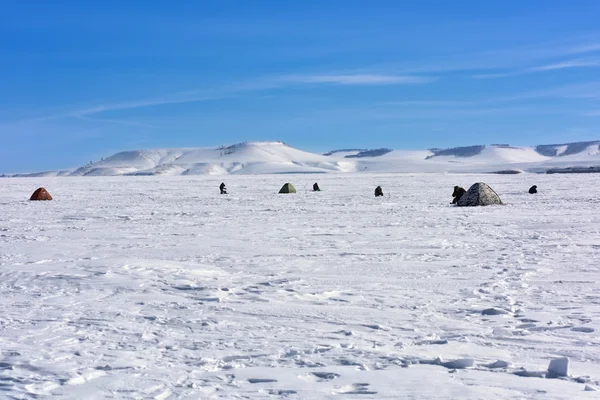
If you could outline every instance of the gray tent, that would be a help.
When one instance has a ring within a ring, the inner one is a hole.
[[[457,203],[457,206],[461,207],[468,206],[476,206],[499,205],[503,204],[500,198],[497,194],[491,187],[484,183],[476,183],[471,186],[467,192],[461,197]]]

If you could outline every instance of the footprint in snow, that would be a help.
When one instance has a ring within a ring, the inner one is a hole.
[[[382,330],[386,331],[389,330],[389,329],[385,327],[378,324],[362,324],[361,326],[371,329],[376,330]]]
[[[312,372],[311,374],[316,377],[320,379],[322,381],[327,381],[335,379],[340,377],[340,375],[335,373],[327,372]]]
[[[247,381],[251,384],[271,383],[274,383],[278,381],[275,379],[271,379],[265,378],[267,379],[259,378],[252,378]]]
[[[481,314],[487,316],[504,315],[509,314],[509,311],[501,309],[495,308],[488,308],[490,309],[485,309],[481,311]]]
[[[339,394],[350,395],[374,395],[378,393],[375,391],[369,390],[369,383],[355,383],[351,385],[345,386],[340,388]]]
[[[270,390],[269,393],[271,395],[278,396],[282,396],[284,397],[292,395],[297,394],[297,391],[293,390]]]
[[[595,329],[587,327],[574,327],[570,329],[572,330],[571,331],[579,332],[584,333],[591,333],[595,332]]]

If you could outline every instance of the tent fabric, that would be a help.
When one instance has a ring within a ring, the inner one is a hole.
[[[296,193],[296,189],[294,187],[291,183],[285,183],[281,189],[280,188],[279,194],[285,194],[292,193]]]
[[[45,201],[52,200],[52,196],[49,193],[45,188],[41,187],[42,188],[39,188],[34,192],[30,198],[31,201]]]
[[[457,201],[457,206],[461,207],[470,206],[476,206],[499,205],[503,204],[499,196],[491,187],[484,183],[480,182],[481,183],[476,183],[470,187],[468,191]]]

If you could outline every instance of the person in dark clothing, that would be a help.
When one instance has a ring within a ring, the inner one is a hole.
[[[451,204],[457,204],[457,203],[460,199],[466,192],[467,191],[463,188],[458,186],[455,186],[454,188],[453,195],[452,193],[453,200]]]
[[[383,192],[381,186],[377,186],[375,190],[375,197],[383,196]]]
[[[318,183],[314,183],[313,187],[313,191],[320,191],[320,189]]]
[[[226,188],[224,183],[221,183],[219,187],[220,190],[220,194],[227,194]]]
[[[537,192],[537,186],[535,185],[533,186],[529,189],[529,193],[532,194],[538,193]]]

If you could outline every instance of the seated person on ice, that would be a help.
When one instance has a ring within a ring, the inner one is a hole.
[[[537,192],[537,186],[535,185],[533,186],[529,189],[529,193],[532,194],[538,193]]]
[[[466,192],[467,191],[463,188],[458,186],[455,186],[454,189],[452,196],[454,198],[451,204],[457,204],[457,203],[460,199]]]

